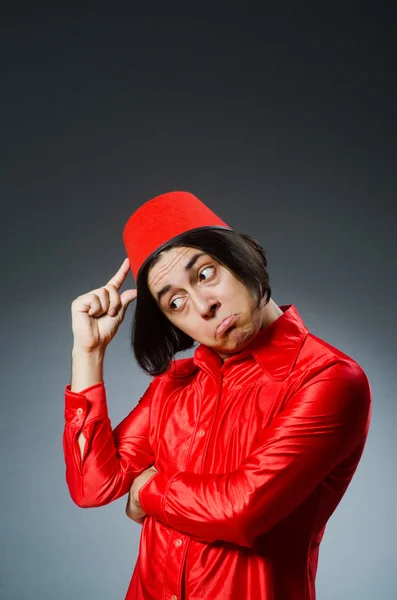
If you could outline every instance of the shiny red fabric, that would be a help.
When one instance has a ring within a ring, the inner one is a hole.
[[[153,378],[137,405],[113,431],[108,417],[104,381],[76,394],[65,385],[65,425],[63,439],[67,483],[73,500],[80,507],[94,507],[106,504],[127,493],[135,477],[153,463],[159,472],[143,485],[139,493],[141,505],[148,514],[143,523],[138,557],[125,600],[316,600],[315,583],[320,544],[327,522],[342,498],[356,470],[364,449],[370,423],[372,405],[370,384],[362,368],[349,356],[309,332],[294,305],[281,306],[283,314],[261,331],[242,352],[223,362],[217,353],[202,344],[197,347],[192,358],[178,359],[167,373]],[[77,439],[81,430],[87,440],[82,461]]]

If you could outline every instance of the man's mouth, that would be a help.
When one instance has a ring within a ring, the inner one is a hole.
[[[232,315],[224,319],[221,323],[216,330],[216,336],[219,336],[232,326],[233,326],[236,320],[237,316],[238,315]]]

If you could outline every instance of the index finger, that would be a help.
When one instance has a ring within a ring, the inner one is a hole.
[[[130,269],[130,268],[129,257],[125,258],[121,266],[114,276],[108,281],[107,285],[111,284],[115,286],[117,290],[119,290],[125,279]]]

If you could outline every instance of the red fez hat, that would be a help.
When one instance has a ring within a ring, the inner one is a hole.
[[[136,282],[140,270],[155,252],[163,250],[170,242],[176,241],[179,236],[189,231],[211,228],[221,228],[232,229],[199,199],[191,193],[183,191],[175,191],[160,195],[144,203],[130,216],[123,230],[123,239],[133,276]]]

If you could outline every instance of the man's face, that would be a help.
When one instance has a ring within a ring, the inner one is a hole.
[[[174,325],[196,341],[212,348],[225,360],[233,354],[240,351],[255,337],[262,325],[262,317],[261,308],[256,308],[256,300],[250,290],[227,269],[210,256],[195,248],[184,246],[162,251],[158,262],[149,270],[148,279],[149,290],[164,314]],[[230,329],[218,334],[216,330],[223,320],[233,314],[237,317]]]

